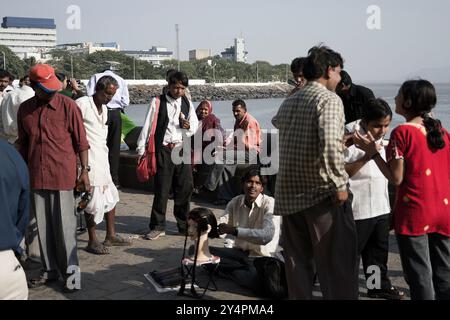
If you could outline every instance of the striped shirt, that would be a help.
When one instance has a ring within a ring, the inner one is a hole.
[[[275,193],[276,200],[274,214],[279,215],[287,215],[297,213],[321,202],[339,191],[347,190],[348,176],[344,167],[344,155],[342,142],[344,134],[344,127],[345,121],[343,104],[340,98],[320,83],[314,81],[309,83],[301,90],[286,99],[281,106],[276,116],[276,126],[279,130],[280,152],[280,164]]]

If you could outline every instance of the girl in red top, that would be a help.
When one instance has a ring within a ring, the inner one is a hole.
[[[449,134],[441,125],[439,120],[432,118],[429,114],[436,104],[436,94],[434,86],[426,80],[406,81],[401,87],[395,99],[396,113],[405,117],[406,123],[398,126],[392,133],[387,151],[387,164],[377,153],[373,158],[387,179],[397,186],[397,194],[393,217],[394,226],[405,276],[409,285],[412,299],[430,300],[437,299],[450,299],[450,189],[449,185],[450,167],[450,143]],[[373,137],[357,135],[354,142],[364,150],[377,148]]]

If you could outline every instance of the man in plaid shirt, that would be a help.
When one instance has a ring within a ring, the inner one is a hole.
[[[285,100],[274,119],[280,135],[280,164],[275,193],[275,205],[274,214],[283,216],[283,229],[286,269],[290,299],[312,299],[313,278],[316,267],[324,299],[358,299],[358,285],[357,244],[356,231],[347,190],[348,176],[344,168],[343,140],[345,119],[342,101],[334,92],[340,80],[340,72],[344,62],[340,55],[325,46],[311,48],[304,67],[303,73],[308,82],[306,86]]]

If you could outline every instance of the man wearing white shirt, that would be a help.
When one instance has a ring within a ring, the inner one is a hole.
[[[218,220],[218,230],[220,235],[227,235],[228,241],[231,240],[231,248],[210,248],[211,254],[221,257],[221,264],[218,270],[235,282],[256,292],[260,291],[260,285],[257,272],[253,262],[255,257],[274,257],[278,250],[281,224],[281,217],[273,215],[275,199],[271,197],[263,194],[265,181],[258,168],[250,168],[245,174],[242,179],[242,183],[245,194],[233,198],[228,204],[223,214]]]
[[[11,85],[13,77],[12,76],[7,70],[1,69],[0,70],[0,108],[3,100],[8,92],[12,91],[14,89]],[[7,140],[8,138],[5,133],[2,118],[2,113],[0,109],[0,140],[1,139]]]
[[[9,92],[4,98],[0,105],[2,119],[4,132],[10,144],[14,144],[18,138],[17,113],[19,108],[22,103],[31,98],[35,95],[34,90],[27,85],[23,85],[23,86]]]
[[[111,252],[108,247],[115,246],[122,246],[129,245],[130,241],[119,236],[115,231],[115,207],[119,200],[118,190],[114,184],[110,173],[108,159],[108,148],[106,144],[108,130],[107,121],[107,110],[106,105],[114,95],[119,85],[117,81],[111,76],[104,76],[98,80],[94,96],[90,97],[87,96],[79,98],[76,102],[81,111],[88,141],[90,146],[89,153],[89,164],[90,168],[89,175],[92,189],[90,192],[92,198],[84,209],[87,227],[88,227],[89,241],[86,251],[95,254],[107,254]],[[96,225],[102,222],[105,216],[106,222],[106,235],[104,243],[100,243],[96,236]]]
[[[388,181],[384,176],[373,159],[380,157],[386,160],[386,153],[382,143],[392,118],[392,112],[388,104],[380,99],[368,101],[363,110],[363,119],[351,123],[346,126],[347,131],[356,132],[362,135],[370,134],[376,139],[379,146],[379,152],[374,154],[368,154],[354,145],[349,146],[344,153],[345,168],[349,176],[350,189],[353,194],[352,209],[356,225],[358,241],[358,252],[362,257],[364,272],[368,279],[374,272],[367,269],[374,266],[378,267],[380,271],[380,288],[368,288],[368,297],[400,300],[404,297],[404,293],[393,286],[387,276],[387,266],[389,246],[389,214],[391,210],[389,201],[388,186]]]
[[[178,231],[183,234],[186,232],[186,218],[190,208],[190,201],[193,187],[193,183],[191,163],[185,163],[175,164],[172,159],[172,151],[177,153],[184,143],[190,143],[189,138],[196,132],[198,125],[198,120],[193,105],[185,96],[185,90],[188,85],[188,77],[182,72],[175,72],[168,77],[169,89],[168,93],[152,99],[140,137],[137,144],[137,151],[140,156],[144,155],[152,122],[157,121],[155,136],[155,145],[157,165],[157,171],[154,178],[155,192],[149,227],[151,231],[144,237],[149,240],[155,240],[165,235],[166,212],[169,193],[172,186],[174,196],[174,214],[177,221]],[[160,101],[159,110],[157,119],[154,119],[157,98]]]
[[[120,156],[121,134],[122,126],[121,113],[126,106],[130,104],[128,87],[125,80],[110,70],[106,70],[101,73],[96,74],[91,77],[87,86],[87,96],[94,96],[97,81],[104,76],[111,76],[118,82],[119,86],[116,93],[107,105],[108,111],[108,133],[107,144],[109,151],[109,156],[110,170],[114,184],[119,187],[119,180],[118,176]]]

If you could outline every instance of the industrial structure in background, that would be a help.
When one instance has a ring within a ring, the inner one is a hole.
[[[117,42],[112,42],[102,43],[85,42],[81,43],[60,44],[55,47],[59,49],[65,50],[70,53],[74,55],[91,54],[96,52],[107,51],[113,51],[117,52],[120,51],[120,46]]]
[[[162,63],[164,61],[173,59],[173,52],[166,48],[162,47],[153,46],[150,50],[125,50],[120,52],[134,58],[138,60],[146,61],[156,66],[160,66]]]
[[[120,52],[137,60],[146,61],[155,66],[161,66],[163,62],[168,60],[179,59],[180,54],[179,41],[179,26],[176,24],[177,44],[176,58],[174,52],[165,47],[153,46],[148,50],[121,50],[120,45],[116,42],[90,42],[68,43],[57,45],[57,34],[56,25],[54,19],[15,17],[4,17],[0,30],[0,44],[9,47],[19,58],[24,59],[35,58],[37,62],[45,62],[51,58],[50,51],[55,48],[64,50],[68,52],[73,56],[78,55],[92,54],[98,52],[107,51]],[[234,45],[224,50],[221,54],[223,59],[247,63],[247,52],[246,50],[244,37],[234,38]],[[201,60],[213,57],[211,49],[195,49],[189,51],[189,61]]]
[[[0,29],[0,44],[9,47],[20,59],[28,59],[33,57],[38,61],[45,61],[50,58],[48,52],[56,47],[57,37],[56,25],[53,19],[32,18],[14,17],[4,17]]]
[[[189,61],[192,61],[205,59],[211,57],[212,57],[212,53],[211,49],[195,49],[189,51]]]
[[[221,54],[222,58],[228,60],[232,60],[238,62],[242,62],[246,63],[247,61],[247,57],[248,53],[245,48],[245,40],[242,38],[235,38],[234,41],[234,46],[229,47],[224,50]]]

